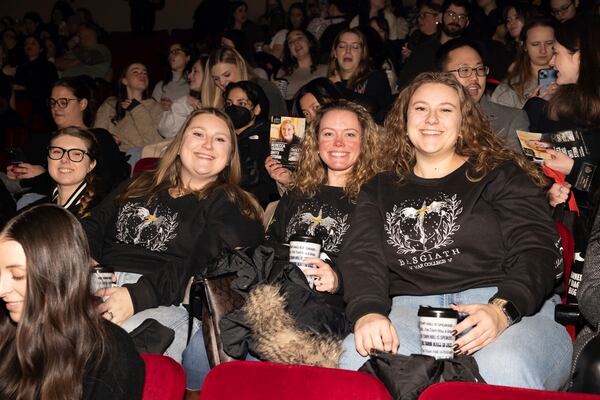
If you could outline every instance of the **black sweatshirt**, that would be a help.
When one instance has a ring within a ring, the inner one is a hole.
[[[111,194],[96,208],[92,210],[92,215],[82,222],[89,240],[92,255],[99,263],[114,267],[116,271],[144,274],[137,283],[123,285],[130,291],[135,313],[162,305],[179,304],[182,300],[184,289],[191,275],[204,273],[211,260],[219,254],[222,248],[254,246],[262,240],[263,234],[262,225],[243,216],[237,204],[227,198],[226,194],[220,190],[215,191],[205,199],[199,200],[192,194],[173,199],[165,189],[150,197],[129,200],[122,205],[116,201],[116,193]]]
[[[559,237],[549,216],[548,204],[544,196],[525,173],[514,162],[504,162],[478,182],[470,182],[466,176],[468,162],[448,175],[438,179],[426,179],[410,176],[405,184],[398,184],[396,175],[380,174],[363,187],[351,220],[351,228],[337,263],[343,275],[347,316],[353,324],[364,314],[377,313],[388,316],[391,306],[390,297],[401,295],[424,295],[452,293],[472,288],[498,286],[496,296],[512,301],[522,315],[532,315],[552,292],[555,281],[563,269]]]
[[[337,293],[332,295],[323,293],[327,302],[341,310],[344,308],[343,299],[341,295],[343,284],[342,278],[336,266],[337,257],[341,249],[343,240],[350,227],[349,218],[354,206],[344,194],[342,187],[322,186],[313,198],[309,198],[298,190],[293,190],[285,194],[280,201],[268,228],[266,236],[267,241],[283,244],[289,242],[289,238],[294,234],[311,235],[321,240],[323,250],[331,259],[330,265],[337,275],[339,284]]]

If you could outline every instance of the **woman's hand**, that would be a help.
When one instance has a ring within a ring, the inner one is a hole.
[[[305,265],[315,265],[317,268],[303,268],[302,270],[305,276],[315,276],[315,290],[322,292],[328,292],[333,293],[337,291],[338,287],[338,276],[329,264],[319,258],[308,258],[303,261]]]
[[[160,99],[160,104],[162,107],[164,111],[168,111],[171,109],[172,103],[173,103],[171,99],[164,97]]]
[[[543,84],[539,84],[527,95],[527,99],[534,97],[539,97],[543,99],[547,100],[557,91],[558,87],[559,86],[555,83],[552,84],[547,86],[542,91]]]
[[[408,47],[408,43],[407,43],[402,47],[401,51],[401,55],[402,59],[403,62],[407,60],[410,56],[412,52],[412,50]]]
[[[289,186],[291,179],[291,171],[283,166],[281,163],[274,159],[270,156],[268,156],[265,161],[265,167],[271,178],[282,185],[287,188]]]
[[[551,159],[544,159],[544,165],[552,169],[565,175],[569,175],[572,169],[574,164],[574,160],[567,155],[565,153],[550,149],[545,150],[551,157]]]
[[[134,312],[132,300],[128,290],[123,287],[117,287],[115,288],[110,288],[99,290],[95,295],[99,297],[108,297],[104,302],[98,305],[97,309],[104,318],[116,324],[120,324],[132,316]]]
[[[572,185],[567,182],[563,183],[565,184],[554,183],[548,191],[547,194],[549,203],[552,207],[556,207],[559,204],[565,203],[569,196]]]
[[[355,343],[357,352],[363,356],[367,356],[372,348],[382,351],[396,353],[399,346],[399,339],[395,329],[390,320],[386,317],[377,313],[370,313],[359,318],[354,327]]]
[[[130,98],[126,99],[125,98],[122,102],[121,100],[121,108],[125,110],[127,110],[130,105],[131,105],[132,99],[128,99]]]
[[[470,304],[468,305],[451,305],[451,308],[459,312],[469,314],[464,320],[455,326],[457,336],[469,328],[473,328],[463,336],[455,341],[455,353],[472,354],[489,344],[505,330],[508,326],[508,321],[502,310],[499,306],[492,304]]]
[[[197,110],[202,107],[202,104],[200,100],[196,98],[191,96],[187,96],[187,101],[190,106],[195,110]]]
[[[39,165],[34,165],[27,163],[21,163],[19,164],[12,165],[7,168],[7,177],[12,180],[21,179],[28,179],[42,174],[46,171],[45,168]]]

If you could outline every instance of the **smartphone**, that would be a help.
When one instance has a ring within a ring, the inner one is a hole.
[[[547,87],[556,82],[557,76],[557,71],[551,67],[547,69],[540,69],[538,72],[538,84],[541,84],[542,86],[540,89],[539,93],[543,93],[547,88]]]
[[[9,164],[13,165],[20,164],[24,162],[25,162],[25,157],[23,152],[22,149],[18,148],[14,148],[7,151],[7,159]]]

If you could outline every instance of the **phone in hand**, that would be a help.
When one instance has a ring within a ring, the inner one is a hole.
[[[538,72],[538,84],[541,84],[542,86],[539,91],[539,93],[543,93],[546,89],[556,81],[557,77],[557,71],[551,67],[546,69],[540,69]]]
[[[25,162],[25,157],[23,152],[22,149],[18,148],[14,148],[7,151],[7,160],[9,164],[13,165],[20,164],[24,162]]]

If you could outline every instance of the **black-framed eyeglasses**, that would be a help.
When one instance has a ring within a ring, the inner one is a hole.
[[[558,15],[560,15],[566,12],[574,3],[572,1],[567,4],[559,8],[555,9],[551,9],[551,14],[555,16]]]
[[[469,17],[465,14],[458,14],[452,11],[448,11],[445,13],[449,18],[453,19],[457,19],[462,22],[466,22],[468,18]]]
[[[449,72],[457,72],[459,77],[464,78],[468,78],[472,76],[473,72],[475,72],[477,76],[483,77],[488,75],[489,73],[489,67],[487,66],[480,66],[476,67],[461,67],[457,69],[446,71]]]
[[[81,162],[87,153],[88,156],[90,154],[86,151],[81,149],[72,148],[74,149],[68,149],[68,150],[61,147],[55,146],[49,146],[47,150],[48,150],[48,157],[53,160],[61,160],[66,152],[68,157],[72,162]]]
[[[47,104],[51,109],[57,106],[62,109],[66,108],[68,105],[70,101],[77,101],[80,99],[74,98],[67,98],[61,97],[63,98],[53,99],[55,98],[50,98],[47,100]]]

